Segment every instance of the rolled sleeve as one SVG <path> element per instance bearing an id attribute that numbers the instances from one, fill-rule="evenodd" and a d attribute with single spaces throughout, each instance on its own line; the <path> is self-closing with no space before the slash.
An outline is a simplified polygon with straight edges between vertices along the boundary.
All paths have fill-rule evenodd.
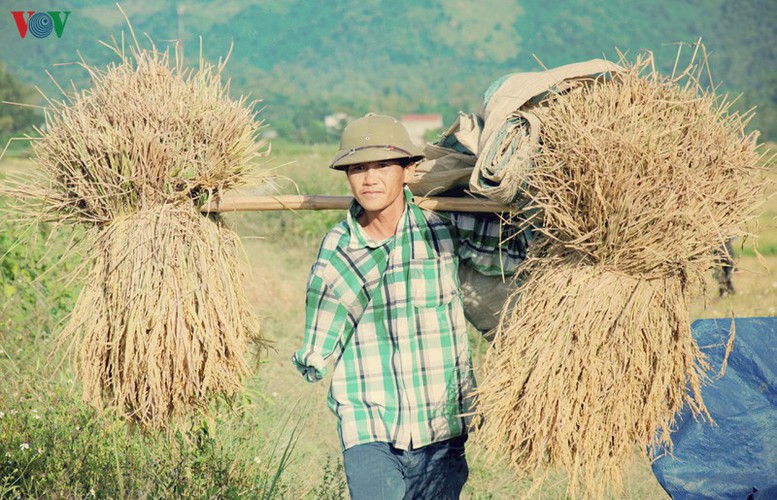
<path id="1" fill-rule="evenodd" d="M 304 345 L 292 355 L 292 361 L 303 376 L 310 382 L 322 379 L 326 372 L 326 361 L 338 348 L 342 348 L 341 340 L 347 329 L 353 327 L 349 322 L 349 313 L 322 278 L 316 274 L 315 264 L 308 285 L 306 303 L 306 320 Z"/>

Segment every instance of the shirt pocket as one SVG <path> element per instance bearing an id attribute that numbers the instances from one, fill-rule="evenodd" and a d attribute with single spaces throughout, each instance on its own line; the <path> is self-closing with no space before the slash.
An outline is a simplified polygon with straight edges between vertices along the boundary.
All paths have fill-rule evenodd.
<path id="1" fill-rule="evenodd" d="M 447 304 L 458 294 L 458 290 L 454 275 L 455 268 L 453 257 L 446 255 L 436 258 L 410 260 L 410 283 L 411 303 L 416 307 L 422 308 L 435 307 Z"/>

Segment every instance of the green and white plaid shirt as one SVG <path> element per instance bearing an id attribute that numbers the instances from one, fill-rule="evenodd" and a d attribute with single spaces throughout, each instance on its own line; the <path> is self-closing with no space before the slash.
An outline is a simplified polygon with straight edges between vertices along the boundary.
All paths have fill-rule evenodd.
<path id="1" fill-rule="evenodd" d="M 423 211 L 412 202 L 412 193 L 405 187 L 406 208 L 395 235 L 382 242 L 373 242 L 356 221 L 362 210 L 356 202 L 350 208 L 346 219 L 328 232 L 323 241 L 309 278 L 307 291 L 305 346 L 293 354 L 293 361 L 310 382 L 317 380 L 324 371 L 327 358 L 334 356 L 334 371 L 327 403 L 340 420 L 338 428 L 343 449 L 369 442 L 388 442 L 400 449 L 417 448 L 461 435 L 466 429 L 469 420 L 463 415 L 471 410 L 469 396 L 475 384 L 457 273 L 459 262 L 465 260 L 483 274 L 512 273 L 523 259 L 530 236 L 528 231 L 517 235 L 499 248 L 500 240 L 507 240 L 516 229 L 501 225 L 497 217 Z"/>

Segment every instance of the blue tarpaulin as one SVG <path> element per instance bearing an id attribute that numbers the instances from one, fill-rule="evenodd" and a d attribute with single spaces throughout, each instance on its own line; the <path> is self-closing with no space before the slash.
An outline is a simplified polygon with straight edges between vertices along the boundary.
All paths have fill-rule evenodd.
<path id="1" fill-rule="evenodd" d="M 674 453 L 657 459 L 653 464 L 653 471 L 663 488 L 675 499 L 777 499 L 777 317 L 759 318 L 739 318 L 735 320 L 735 342 L 723 377 L 716 378 L 720 369 L 732 323 L 731 319 L 707 319 L 694 322 L 692 328 L 694 337 L 702 350 L 709 358 L 711 369 L 709 373 L 713 382 L 702 389 L 703 399 L 714 421 L 695 420 L 687 408 L 679 414 L 677 430 L 672 433 Z"/>

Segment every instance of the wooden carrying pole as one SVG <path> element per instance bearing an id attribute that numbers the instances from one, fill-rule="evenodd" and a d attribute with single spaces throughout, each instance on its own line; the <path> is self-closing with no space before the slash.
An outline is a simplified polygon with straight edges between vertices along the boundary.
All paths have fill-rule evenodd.
<path id="1" fill-rule="evenodd" d="M 201 212 L 269 211 L 278 210 L 314 210 L 347 209 L 354 198 L 350 196 L 302 195 L 283 195 L 279 196 L 235 196 L 213 201 L 202 207 Z M 435 211 L 472 212 L 509 212 L 512 208 L 489 200 L 470 198 L 436 197 L 415 197 L 415 203 L 422 208 Z"/>

